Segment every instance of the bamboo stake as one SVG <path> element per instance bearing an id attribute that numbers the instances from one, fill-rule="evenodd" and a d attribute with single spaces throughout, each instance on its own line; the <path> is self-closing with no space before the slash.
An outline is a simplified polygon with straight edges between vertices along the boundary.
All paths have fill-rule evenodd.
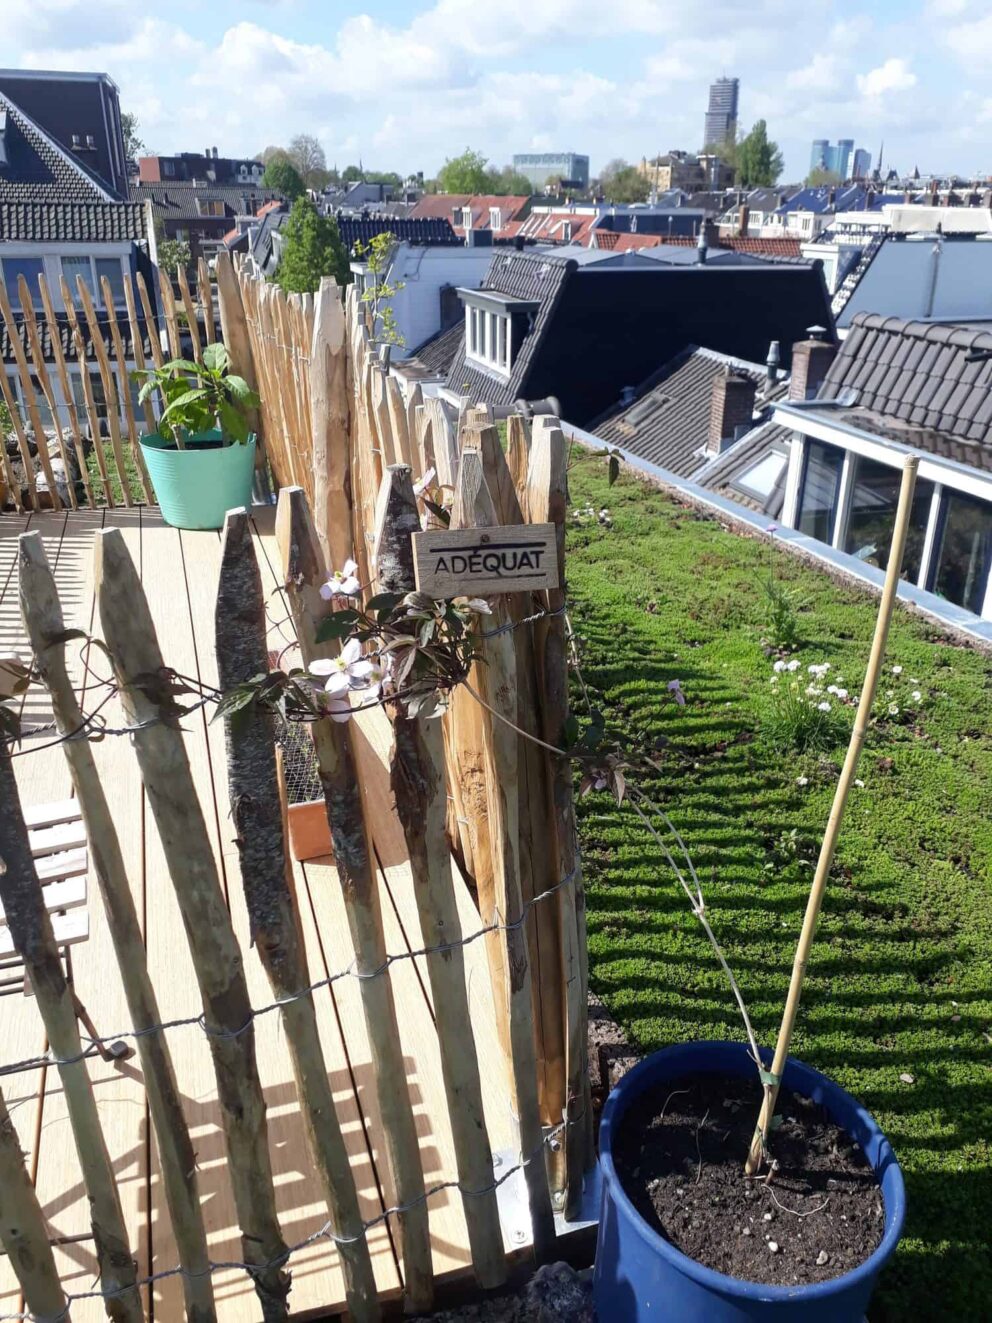
<path id="1" fill-rule="evenodd" d="M 188 327 L 192 343 L 193 357 L 197 362 L 202 361 L 202 346 L 197 315 L 190 291 L 187 274 L 184 266 L 181 263 L 177 269 L 181 300 L 188 323 Z"/>
<path id="2" fill-rule="evenodd" d="M 495 719 L 490 711 L 483 709 L 482 731 L 495 886 L 495 915 L 482 913 L 484 921 L 512 925 L 518 922 L 523 911 L 520 860 L 520 808 L 518 800 L 518 736 L 513 728 L 517 717 L 517 672 L 514 640 L 510 632 L 494 633 L 511 619 L 504 599 L 494 599 L 493 626 L 481 643 L 481 664 L 474 667 L 483 700 L 505 720 Z M 507 980 L 504 986 L 507 1002 L 513 1093 L 523 1156 L 541 1148 L 542 1130 L 539 1112 L 531 976 L 526 934 L 522 926 L 501 932 Z M 451 527 L 493 528 L 499 521 L 486 481 L 480 451 L 463 450 Z M 526 1165 L 525 1174 L 537 1262 L 547 1261 L 555 1245 L 555 1230 L 545 1164 L 535 1161 Z"/>
<path id="3" fill-rule="evenodd" d="M 11 389 L 9 377 L 4 369 L 0 369 L 0 391 L 12 421 L 24 470 L 24 480 L 28 490 L 32 508 L 38 510 L 39 506 L 33 463 L 17 401 Z M 10 480 L 13 484 L 13 473 Z"/>
<path id="4" fill-rule="evenodd" d="M 34 436 L 38 455 L 49 490 L 52 508 L 56 510 L 63 508 L 63 503 L 57 490 L 47 446 L 47 441 L 42 427 L 35 400 L 31 376 L 19 331 L 15 322 L 5 287 L 0 281 L 0 313 L 7 325 L 9 342 L 13 351 L 28 415 Z"/>
<path id="5" fill-rule="evenodd" d="M 72 509 L 78 509 L 74 483 L 72 479 L 70 462 L 59 417 L 58 404 L 52 388 L 41 344 L 30 291 L 27 281 L 22 274 L 17 280 L 22 313 L 36 375 L 50 412 L 65 476 L 66 493 Z"/>
<path id="6" fill-rule="evenodd" d="M 136 273 L 135 279 L 146 325 L 149 329 L 149 339 L 153 363 L 156 368 L 163 367 L 164 361 L 160 330 L 152 309 L 149 294 L 143 275 L 140 271 Z"/>
<path id="7" fill-rule="evenodd" d="M 110 508 L 115 506 L 110 478 L 104 451 L 97 408 L 93 393 L 87 357 L 86 341 L 77 317 L 75 306 L 65 277 L 60 277 L 60 290 L 76 352 L 90 432 L 98 469 L 104 488 L 104 498 Z"/>
<path id="8" fill-rule="evenodd" d="M 0 445 L 0 461 L 2 465 L 3 480 L 0 484 L 0 496 L 8 492 L 13 501 L 17 512 L 22 513 L 24 509 L 21 492 L 21 484 L 16 480 L 12 464 L 6 449 L 6 445 Z"/>
<path id="9" fill-rule="evenodd" d="M 558 882 L 573 875 L 573 882 L 558 892 L 562 950 L 566 1062 L 565 1219 L 577 1217 L 582 1193 L 582 1173 L 592 1163 L 592 1109 L 588 1065 L 588 962 L 586 940 L 585 900 L 577 842 L 572 773 L 567 759 L 553 759 L 550 768 L 550 802 L 557 852 Z M 556 419 L 547 418 L 536 423 L 531 442 L 525 498 L 532 523 L 554 522 L 560 587 L 541 596 L 550 618 L 535 623 L 535 654 L 541 692 L 542 739 L 558 748 L 564 746 L 564 730 L 568 715 L 568 675 L 565 620 L 565 520 L 567 512 L 567 445 Z"/>
<path id="10" fill-rule="evenodd" d="M 149 678 L 162 676 L 163 660 L 145 595 L 119 529 L 98 531 L 95 540 L 95 580 L 101 621 L 128 723 L 138 727 L 132 738 L 148 801 L 153 812 L 182 916 L 201 994 L 210 1047 L 216 1073 L 229 1170 L 240 1227 L 243 1261 L 257 1266 L 252 1274 L 266 1323 L 286 1319 L 289 1277 L 274 1265 L 287 1253 L 276 1215 L 264 1100 L 258 1074 L 253 1023 L 242 958 L 220 884 L 217 867 L 171 696 Z"/>
<path id="11" fill-rule="evenodd" d="M 225 737 L 231 810 L 252 937 L 276 999 L 284 1003 L 281 1012 L 310 1150 L 336 1234 L 349 1239 L 337 1244 L 345 1277 L 348 1307 L 356 1320 L 379 1319 L 377 1291 L 354 1180 L 335 1107 L 317 1024 L 312 994 L 301 995 L 310 982 L 298 915 L 288 884 L 272 714 L 254 704 L 232 718 L 225 718 Z M 220 688 L 227 692 L 267 671 L 265 602 L 247 511 L 229 511 L 225 520 L 216 613 L 216 649 Z"/>
<path id="12" fill-rule="evenodd" d="M 143 373 L 148 366 L 144 351 L 144 330 L 138 316 L 130 274 L 124 276 L 124 290 L 136 370 Z M 150 395 L 143 401 L 143 410 L 147 435 L 154 435 L 157 431 L 157 421 Z M 157 333 L 154 326 L 146 323 L 150 340 L 154 342 Z"/>
<path id="13" fill-rule="evenodd" d="M 44 1023 L 51 1050 L 57 1059 L 71 1062 L 58 1068 L 90 1210 L 91 1221 L 107 1316 L 116 1323 L 141 1323 L 143 1312 L 116 1180 L 101 1126 L 94 1092 L 88 1075 L 78 1029 L 75 998 L 67 982 L 34 862 L 7 743 L 0 741 L 0 802 L 5 807 L 0 816 L 0 899 L 14 946 L 26 969 Z"/>
<path id="14" fill-rule="evenodd" d="M 105 395 L 112 449 L 125 506 L 130 507 L 134 504 L 126 470 L 120 428 L 120 406 L 115 378 L 110 363 L 97 313 L 89 289 L 81 276 L 77 276 L 77 291 L 88 325 Z"/>
<path id="15" fill-rule="evenodd" d="M 493 1179 L 492 1155 L 485 1123 L 477 1051 L 469 1012 L 463 951 L 458 945 L 427 957 L 445 1088 L 459 1180 L 464 1191 L 462 1198 L 475 1272 L 480 1285 L 487 1288 L 499 1285 L 507 1278 Z M 428 946 L 458 942 L 461 935 L 446 835 L 446 798 L 442 742 L 439 721 L 407 717 L 399 704 L 393 704 L 390 714 L 395 735 L 390 760 L 390 783 L 409 853 L 423 941 Z M 412 591 L 415 584 L 411 535 L 420 525 L 409 467 L 397 465 L 386 472 L 377 504 L 375 558 L 380 590 L 390 592 Z"/>
<path id="16" fill-rule="evenodd" d="M 0 1242 L 8 1256 L 24 1295 L 26 1308 L 39 1323 L 59 1323 L 68 1316 L 67 1302 L 59 1280 L 43 1213 L 25 1163 L 16 1132 L 3 1097 L 0 1092 Z"/>
<path id="17" fill-rule="evenodd" d="M 165 1035 L 141 1033 L 162 1022 L 147 966 L 143 938 L 114 822 L 88 741 L 71 739 L 62 745 L 89 838 L 100 845 L 92 851 L 92 865 L 99 887 L 133 1026 L 138 1033 L 137 1046 L 162 1168 L 163 1183 L 182 1268 L 187 1314 L 190 1323 L 211 1323 L 215 1318 L 207 1242 L 198 1195 L 195 1157 Z M 34 664 L 50 694 L 57 730 L 63 735 L 80 728 L 84 718 L 66 668 L 63 613 L 40 533 L 30 531 L 19 538 L 19 588 L 22 615 L 34 655 Z"/>
<path id="18" fill-rule="evenodd" d="M 46 279 L 43 273 L 38 280 L 40 294 L 48 328 L 53 357 L 60 385 L 64 396 L 78 464 L 88 503 L 92 508 L 95 504 L 87 464 L 81 428 L 61 341 L 61 329 L 54 308 Z"/>
<path id="19" fill-rule="evenodd" d="M 135 417 L 131 397 L 130 384 L 123 342 L 118 322 L 109 280 L 105 275 L 101 280 L 101 293 L 110 331 L 118 371 L 119 393 L 122 398 L 132 458 L 140 477 L 146 501 L 151 505 L 155 502 L 148 473 L 140 447 Z"/>
<path id="20" fill-rule="evenodd" d="M 531 428 L 527 420 L 520 414 L 512 414 L 507 421 L 507 440 L 506 461 L 525 519 L 529 518 L 526 503 L 527 476 L 531 449 Z"/>
<path id="21" fill-rule="evenodd" d="M 198 259 L 197 274 L 197 292 L 199 304 L 203 311 L 205 340 L 208 345 L 216 341 L 215 319 L 213 300 L 213 293 L 209 270 L 206 260 L 202 256 Z"/>
<path id="22" fill-rule="evenodd" d="M 902 479 L 887 568 L 873 640 L 849 746 L 837 785 L 803 921 L 769 1079 L 765 1080 L 764 1098 L 745 1167 L 745 1175 L 754 1176 L 762 1161 L 776 1106 L 782 1076 L 789 1054 L 807 968 L 851 785 L 855 776 L 870 720 L 893 612 L 908 532 L 919 461 L 919 455 L 908 455 L 904 461 Z"/>
<path id="23" fill-rule="evenodd" d="M 162 304 L 163 317 L 165 322 L 170 354 L 171 359 L 178 359 L 182 357 L 177 310 L 171 281 L 166 272 L 160 269 L 159 274 L 160 293 Z M 138 278 L 140 283 L 142 279 L 140 272 Z"/>
<path id="24" fill-rule="evenodd" d="M 351 477 L 349 465 L 349 414 L 346 381 L 346 331 L 340 290 L 331 277 L 324 277 L 317 295 L 309 365 L 313 479 L 314 487 L 314 521 L 325 564 L 339 569 L 352 556 L 351 499 Z"/>
<path id="25" fill-rule="evenodd" d="M 388 978 L 361 978 L 360 985 L 377 1093 L 398 1205 L 414 1205 L 399 1217 L 407 1308 L 414 1312 L 429 1312 L 433 1295 L 432 1268 L 427 1207 L 423 1200 L 425 1186 L 414 1113 L 406 1081 L 406 1071 L 391 983 Z M 382 968 L 387 959 L 374 855 L 367 830 L 350 726 L 324 719 L 311 727 L 349 926 L 359 975 Z M 283 488 L 279 496 L 276 531 L 287 598 L 305 667 L 315 659 L 334 656 L 337 648 L 315 642 L 316 625 L 329 610 L 317 591 L 327 571 L 302 488 Z"/>

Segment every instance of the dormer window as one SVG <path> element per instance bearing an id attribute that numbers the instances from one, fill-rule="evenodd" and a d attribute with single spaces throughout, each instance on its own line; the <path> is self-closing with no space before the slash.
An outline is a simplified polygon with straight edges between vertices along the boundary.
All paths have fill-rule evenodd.
<path id="1" fill-rule="evenodd" d="M 472 229 L 473 225 L 473 217 L 471 207 L 465 207 L 460 210 L 460 227 L 466 230 Z"/>
<path id="2" fill-rule="evenodd" d="M 467 362 L 508 379 L 518 349 L 530 330 L 539 307 L 536 301 L 515 298 L 494 290 L 459 289 L 458 293 L 465 306 L 465 349 Z"/>
<path id="3" fill-rule="evenodd" d="M 491 230 L 497 231 L 502 228 L 502 216 L 500 207 L 490 207 L 489 214 L 489 222 Z"/>

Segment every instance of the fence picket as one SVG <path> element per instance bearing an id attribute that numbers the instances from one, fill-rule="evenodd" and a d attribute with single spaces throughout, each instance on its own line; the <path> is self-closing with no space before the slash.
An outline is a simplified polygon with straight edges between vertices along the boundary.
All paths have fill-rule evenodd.
<path id="1" fill-rule="evenodd" d="M 104 276 L 101 280 L 101 293 L 115 355 L 118 372 L 119 393 L 122 398 L 132 458 L 140 477 L 146 501 L 151 504 L 155 501 L 148 473 L 140 447 L 130 388 L 130 384 L 123 342 L 114 304 L 113 295 L 108 278 Z"/>
<path id="2" fill-rule="evenodd" d="M 228 780 L 232 814 L 253 941 L 276 998 L 283 1002 L 282 1016 L 307 1137 L 336 1234 L 354 1239 L 339 1244 L 349 1308 L 355 1320 L 376 1320 L 379 1316 L 376 1286 L 349 1159 L 338 1120 L 319 1037 L 312 994 L 300 995 L 310 982 L 295 902 L 288 883 L 272 715 L 254 704 L 225 722 Z M 215 619 L 217 664 L 221 689 L 227 692 L 267 671 L 265 602 L 247 511 L 230 511 L 225 521 Z"/>
<path id="3" fill-rule="evenodd" d="M 178 315 L 171 280 L 165 271 L 159 268 L 159 284 L 163 318 L 165 323 L 170 355 L 172 359 L 182 358 L 182 351 L 178 320 Z M 139 272 L 138 280 L 142 279 Z"/>
<path id="4" fill-rule="evenodd" d="M 158 323 L 154 315 L 148 291 L 143 275 L 139 270 L 134 277 L 146 325 L 149 329 L 149 337 L 153 363 L 156 368 L 163 366 L 164 362 L 161 334 Z"/>
<path id="5" fill-rule="evenodd" d="M 99 418 L 91 381 L 86 344 L 67 281 L 63 275 L 60 279 L 60 290 L 77 356 L 91 440 L 100 478 L 104 488 L 104 497 L 109 508 L 116 506 L 102 440 Z"/>
<path id="6" fill-rule="evenodd" d="M 80 424 L 61 341 L 61 330 L 56 316 L 47 282 L 43 273 L 38 280 L 40 296 L 47 324 L 52 354 L 65 403 L 81 478 L 89 506 L 95 506 L 94 498 L 88 469 Z"/>
<path id="7" fill-rule="evenodd" d="M 141 321 L 138 316 L 130 273 L 124 273 L 124 292 L 136 369 L 143 373 L 147 367 L 143 341 L 144 335 Z M 157 422 L 151 397 L 149 396 L 143 402 L 143 409 L 146 432 L 151 435 L 157 432 Z M 157 341 L 157 328 L 153 323 L 146 323 L 149 339 L 153 346 Z"/>
<path id="8" fill-rule="evenodd" d="M 213 301 L 213 292 L 208 265 L 205 259 L 201 256 L 198 261 L 197 272 L 197 293 L 199 305 L 203 312 L 205 340 L 207 344 L 215 343 L 216 338 L 215 321 Z"/>
<path id="9" fill-rule="evenodd" d="M 427 956 L 445 1087 L 459 1179 L 464 1190 L 486 1193 L 462 1194 L 475 1274 L 483 1288 L 495 1287 L 507 1279 L 493 1178 L 492 1156 L 484 1118 L 478 1056 L 469 1013 L 463 950 L 459 947 Z M 409 854 L 424 943 L 429 946 L 457 941 L 461 935 L 445 827 L 447 807 L 442 739 L 438 721 L 408 717 L 396 703 L 390 713 L 395 738 L 390 760 L 390 781 Z M 378 583 L 381 591 L 413 591 L 414 585 L 411 533 L 420 526 L 409 467 L 397 466 L 387 470 L 377 502 L 375 555 Z"/>
<path id="10" fill-rule="evenodd" d="M 242 957 L 225 902 L 203 814 L 170 694 L 146 678 L 163 675 L 163 660 L 144 592 L 119 529 L 98 531 L 95 538 L 96 592 L 104 636 L 110 651 L 126 717 L 136 727 L 133 745 L 179 903 L 199 985 L 218 1087 L 230 1176 L 241 1229 L 243 1261 L 256 1266 L 252 1274 L 266 1323 L 286 1319 L 289 1278 L 278 1266 L 286 1251 L 276 1216 L 264 1101 L 258 1075 L 254 1033 Z"/>
<path id="11" fill-rule="evenodd" d="M 0 313 L 7 326 L 9 343 L 13 351 L 26 409 L 36 444 L 38 455 L 49 491 L 52 508 L 58 510 L 64 507 L 57 489 L 44 434 L 37 408 L 31 377 L 21 338 L 4 285 L 0 281 Z M 25 443 L 25 462 L 30 470 L 30 457 Z M 12 415 L 17 412 L 16 404 L 11 411 Z M 9 394 L 9 387 L 5 394 Z"/>
<path id="12" fill-rule="evenodd" d="M 339 288 L 331 278 L 324 277 L 317 295 L 309 363 L 313 488 L 313 516 L 325 564 L 340 569 L 352 555 L 351 500 L 351 478 L 349 464 L 349 442 L 346 329 Z"/>
<path id="13" fill-rule="evenodd" d="M 514 639 L 510 632 L 496 632 L 511 619 L 505 599 L 492 599 L 492 625 L 480 644 L 481 656 L 472 673 L 483 699 L 490 707 L 482 711 L 482 741 L 496 914 L 503 925 L 515 924 L 522 914 L 520 808 L 518 780 L 519 758 L 517 730 L 517 669 Z M 520 926 L 498 934 L 503 951 L 512 1084 L 522 1153 L 530 1153 L 541 1146 L 542 1128 L 539 1112 L 530 961 L 526 931 Z M 465 449 L 462 454 L 451 527 L 490 528 L 500 522 L 485 476 L 481 452 Z M 543 1263 L 550 1255 L 556 1238 L 545 1164 L 532 1162 L 525 1170 L 536 1258 Z M 491 915 L 482 911 L 483 920 L 491 922 Z"/>
<path id="14" fill-rule="evenodd" d="M 125 506 L 130 507 L 133 503 L 124 457 L 120 428 L 120 406 L 117 388 L 104 341 L 98 316 L 89 290 L 81 275 L 76 277 L 76 283 L 80 302 L 89 327 L 90 339 L 95 354 L 104 391 L 112 450 Z M 97 442 L 98 449 L 103 449 Z"/>
<path id="15" fill-rule="evenodd" d="M 181 1265 L 186 1271 L 183 1280 L 188 1323 L 211 1323 L 216 1318 L 205 1229 L 199 1199 L 195 1154 L 184 1115 L 167 1039 L 161 1034 L 146 1034 L 136 1040 L 162 1171 L 162 1178 Z M 99 887 L 134 1030 L 141 1031 L 162 1022 L 148 968 L 143 937 L 114 821 L 88 741 L 65 741 L 63 747 L 89 840 L 100 845 L 92 850 L 92 868 Z M 63 612 L 40 533 L 30 531 L 19 538 L 20 595 L 22 614 L 39 674 L 50 696 L 57 729 L 63 734 L 80 729 L 84 718 L 66 667 Z"/>
<path id="16" fill-rule="evenodd" d="M 551 803 L 558 854 L 558 880 L 574 873 L 574 883 L 558 892 L 564 964 L 563 983 L 565 1004 L 567 1092 L 565 1117 L 569 1122 L 565 1148 L 567 1177 L 565 1217 L 575 1218 L 581 1196 L 581 1175 L 593 1159 L 592 1109 L 589 1085 L 587 1007 L 588 990 L 585 905 L 578 852 L 571 767 L 565 759 L 555 759 L 552 766 Z M 566 650 L 564 548 L 567 501 L 567 445 L 556 418 L 542 417 L 534 421 L 527 482 L 527 502 L 532 521 L 555 523 L 560 587 L 543 595 L 549 616 L 535 625 L 537 671 L 542 689 L 543 739 L 561 748 L 568 714 L 568 671 Z"/>
<path id="17" fill-rule="evenodd" d="M 186 270 L 184 265 L 180 264 L 177 269 L 177 273 L 181 300 L 187 320 L 189 333 L 191 338 L 194 359 L 199 362 L 202 358 L 202 345 L 197 314 L 191 294 Z"/>
<path id="18" fill-rule="evenodd" d="M 36 376 L 48 406 L 65 475 L 66 494 L 72 509 L 77 509 L 78 505 L 69 457 L 59 416 L 58 404 L 52 388 L 42 348 L 30 290 L 26 279 L 22 274 L 18 279 L 18 288 L 22 314 Z"/>
<path id="19" fill-rule="evenodd" d="M 42 1323 L 51 1323 L 66 1316 L 66 1300 L 57 1272 L 45 1219 L 25 1163 L 17 1135 L 2 1093 L 0 1093 L 0 1242 L 9 1258 L 24 1296 L 26 1308 Z"/>
<path id="20" fill-rule="evenodd" d="M 391 983 L 388 978 L 364 979 L 360 985 L 381 1115 L 398 1204 L 412 1206 L 399 1217 L 407 1306 L 414 1312 L 428 1311 L 432 1301 L 432 1272 L 427 1207 L 422 1201 L 425 1186 L 414 1115 L 408 1087 Z M 350 726 L 325 719 L 311 726 L 340 880 L 359 974 L 381 968 L 387 959 L 374 856 L 367 830 Z M 334 656 L 334 648 L 315 643 L 316 624 L 328 611 L 317 590 L 327 571 L 302 488 L 284 488 L 279 495 L 276 530 L 287 599 L 305 667 L 316 658 Z"/>
<path id="21" fill-rule="evenodd" d="M 0 393 L 11 417 L 24 471 L 24 481 L 28 489 L 32 509 L 39 509 L 33 462 L 16 399 L 11 388 L 10 380 L 5 370 L 0 372 Z M 9 480 L 17 493 L 17 500 L 20 505 L 19 484 L 16 484 L 12 470 Z"/>
<path id="22" fill-rule="evenodd" d="M 0 899 L 14 946 L 28 973 L 51 1049 L 57 1058 L 72 1062 L 58 1067 L 90 1210 L 102 1289 L 108 1293 L 105 1302 L 107 1316 L 116 1323 L 142 1323 L 143 1311 L 136 1283 L 135 1262 L 129 1246 L 116 1179 L 101 1126 L 93 1089 L 82 1054 L 74 994 L 68 985 L 33 859 L 7 743 L 0 740 L 0 802 L 5 807 L 0 815 Z"/>

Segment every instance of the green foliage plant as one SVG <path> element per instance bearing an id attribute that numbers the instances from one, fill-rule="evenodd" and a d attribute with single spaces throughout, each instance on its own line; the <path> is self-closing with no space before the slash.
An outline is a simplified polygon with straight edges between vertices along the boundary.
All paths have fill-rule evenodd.
<path id="1" fill-rule="evenodd" d="M 372 324 L 372 338 L 380 343 L 403 346 L 405 341 L 398 328 L 391 301 L 405 286 L 403 281 L 390 282 L 384 279 L 387 271 L 395 240 L 391 233 L 384 232 L 374 236 L 367 244 L 358 243 L 355 248 L 356 255 L 364 260 L 372 280 L 367 283 L 360 300 L 369 308 Z"/>
<path id="2" fill-rule="evenodd" d="M 795 650 L 801 639 L 801 630 L 798 613 L 799 601 L 796 593 L 777 580 L 773 575 L 769 575 L 764 583 L 764 590 L 768 605 L 768 631 L 766 642 L 776 650 L 791 652 Z"/>
<path id="3" fill-rule="evenodd" d="M 348 255 L 333 217 L 321 215 L 313 201 L 304 196 L 295 201 L 283 231 L 284 241 L 275 280 L 280 287 L 288 292 L 315 293 L 323 276 L 332 276 L 342 288 L 351 279 Z"/>
<path id="4" fill-rule="evenodd" d="M 225 444 L 243 444 L 249 439 L 249 412 L 258 406 L 259 400 L 242 377 L 232 373 L 230 355 L 224 343 L 216 342 L 204 348 L 202 362 L 180 359 L 171 360 L 160 367 L 135 371 L 132 375 L 136 380 L 144 378 L 139 394 L 139 401 L 142 405 L 158 391 L 163 407 L 158 426 L 160 435 L 175 442 L 178 448 L 184 448 L 187 437 L 217 428 L 221 430 Z"/>
<path id="5" fill-rule="evenodd" d="M 292 202 L 303 195 L 305 191 L 304 183 L 298 171 L 291 161 L 286 156 L 274 156 L 267 164 L 261 180 L 262 186 L 280 192 Z"/>

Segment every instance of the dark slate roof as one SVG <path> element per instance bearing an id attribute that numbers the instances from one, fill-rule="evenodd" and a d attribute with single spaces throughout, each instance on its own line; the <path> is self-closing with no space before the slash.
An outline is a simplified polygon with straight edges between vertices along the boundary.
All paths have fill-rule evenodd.
<path id="1" fill-rule="evenodd" d="M 833 187 L 827 186 L 805 187 L 776 209 L 776 214 L 782 215 L 796 211 L 806 211 L 818 214 L 861 210 L 878 211 L 888 204 L 898 204 L 903 202 L 903 193 L 876 193 L 858 182 L 847 186 Z"/>
<path id="2" fill-rule="evenodd" d="M 752 379 L 761 392 L 756 398 L 758 408 L 785 393 L 788 384 L 781 380 L 765 395 L 765 367 L 692 345 L 642 385 L 633 403 L 615 409 L 589 426 L 599 438 L 683 477 L 690 477 L 706 464 L 713 382 L 729 368 Z"/>
<path id="3" fill-rule="evenodd" d="M 540 343 L 569 275 L 576 269 L 576 262 L 554 251 L 536 250 L 531 252 L 497 253 L 493 258 L 483 289 L 493 289 L 515 298 L 536 301 L 539 306 L 530 331 L 523 338 L 516 351 L 508 379 L 477 365 L 466 363 L 464 335 L 454 355 L 448 377 L 448 385 L 460 392 L 464 389 L 478 399 L 493 404 L 508 404 L 525 397 L 523 388 L 536 348 Z"/>
<path id="4" fill-rule="evenodd" d="M 417 358 L 429 371 L 441 375 L 446 375 L 464 336 L 464 321 L 459 321 L 450 327 L 440 331 L 417 347 L 412 356 Z"/>
<path id="5" fill-rule="evenodd" d="M 156 212 L 166 218 L 174 220 L 196 220 L 219 219 L 201 214 L 198 205 L 200 201 L 220 201 L 224 203 L 227 214 L 231 216 L 245 214 L 245 199 L 257 209 L 268 201 L 283 199 L 281 193 L 246 180 L 242 186 L 199 186 L 191 184 L 167 182 L 150 184 L 134 180 L 131 184 L 131 198 L 135 203 L 150 199 Z"/>
<path id="6" fill-rule="evenodd" d="M 816 398 L 829 402 L 850 394 L 857 409 L 831 410 L 833 418 L 862 426 L 867 419 L 855 415 L 878 415 L 875 428 L 885 427 L 906 445 L 930 449 L 939 444 L 949 448 L 952 440 L 992 446 L 992 359 L 970 363 L 965 360 L 973 350 L 992 351 L 992 332 L 949 325 L 932 324 L 862 313 L 856 316 Z"/>
<path id="7" fill-rule="evenodd" d="M 57 330 L 64 357 L 73 365 L 77 360 L 74 341 L 67 317 L 56 313 Z M 51 330 L 43 313 L 36 312 L 36 323 L 45 360 L 50 363 L 54 361 Z M 117 319 L 126 360 L 134 359 L 133 337 L 127 316 L 118 314 Z M 9 364 L 15 361 L 9 329 L 0 317 L 0 361 Z M 97 316 L 98 325 L 111 362 L 116 362 L 114 346 L 106 313 L 99 312 Z M 77 307 L 77 317 L 87 351 L 87 360 L 95 366 L 96 360 L 87 318 Z M 15 324 L 20 339 L 30 362 L 31 352 L 23 318 L 15 316 Z M 139 325 L 146 362 L 151 362 L 151 344 L 146 323 L 139 318 Z"/>
<path id="8" fill-rule="evenodd" d="M 51 241 L 102 242 L 140 241 L 146 238 L 145 208 L 142 204 L 97 201 L 28 203 L 0 200 L 0 241 L 47 242 Z M 0 183 L 0 199 L 4 188 Z"/>
<path id="9" fill-rule="evenodd" d="M 0 161 L 0 202 L 44 203 L 77 201 L 82 202 L 105 202 L 110 196 L 105 186 L 80 162 L 58 147 L 46 133 L 8 98 L 0 94 L 0 111 L 7 111 L 7 125 L 4 137 L 5 161 Z"/>
<path id="10" fill-rule="evenodd" d="M 350 217 L 338 214 L 335 218 L 342 240 L 350 252 L 356 243 L 368 244 L 374 236 L 384 233 L 391 233 L 398 241 L 435 246 L 463 246 L 463 240 L 455 233 L 448 219 L 377 216 Z"/>
<path id="11" fill-rule="evenodd" d="M 696 475 L 695 480 L 702 486 L 747 508 L 774 518 L 779 517 L 783 506 L 787 471 L 788 449 L 793 429 L 768 420 L 752 430 L 714 459 Z M 764 458 L 773 453 L 784 455 L 786 462 L 769 495 L 763 499 L 741 483 L 741 478 Z"/>

